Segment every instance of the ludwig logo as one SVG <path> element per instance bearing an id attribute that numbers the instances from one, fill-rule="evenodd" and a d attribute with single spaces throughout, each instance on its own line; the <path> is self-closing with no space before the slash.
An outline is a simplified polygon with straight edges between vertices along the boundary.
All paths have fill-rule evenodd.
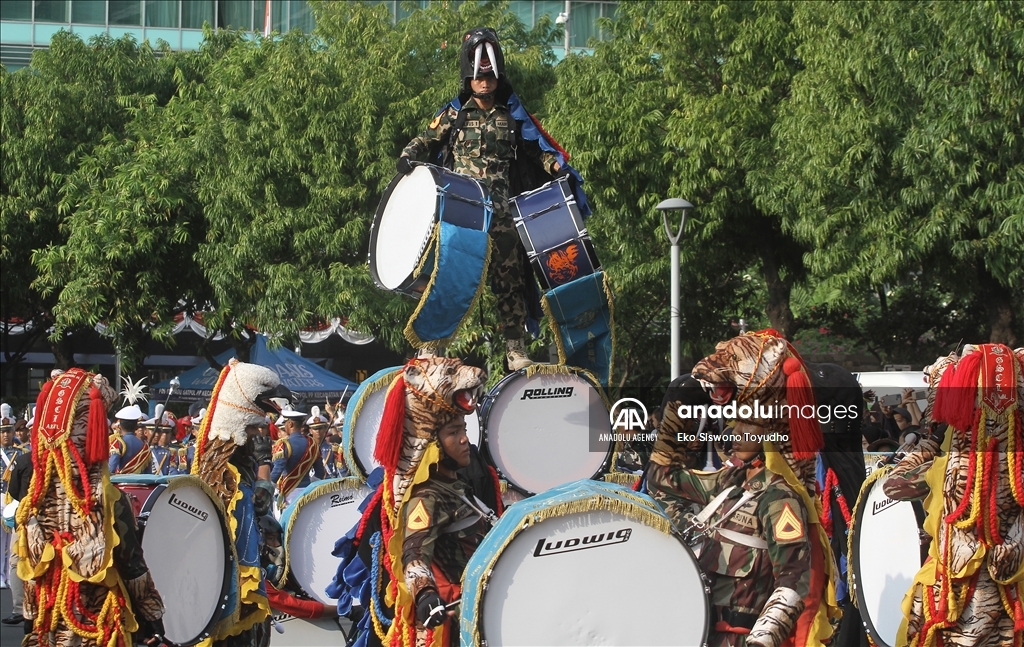
<path id="1" fill-rule="evenodd" d="M 178 509 L 202 521 L 206 521 L 208 518 L 208 513 L 182 500 L 175 495 L 175 493 L 171 493 L 171 496 L 168 502 L 169 505 Z"/>
<path id="2" fill-rule="evenodd" d="M 640 401 L 634 398 L 622 398 L 614 403 L 609 413 L 609 418 L 613 431 L 629 432 L 630 431 L 642 431 L 645 429 L 648 413 L 644 404 Z M 636 407 L 630 406 L 629 407 L 623 406 L 627 403 L 631 403 L 636 405 Z"/>
<path id="3" fill-rule="evenodd" d="M 570 552 L 628 542 L 632 531 L 630 527 L 616 531 L 555 541 L 545 538 L 539 539 L 533 555 L 539 557 Z"/>

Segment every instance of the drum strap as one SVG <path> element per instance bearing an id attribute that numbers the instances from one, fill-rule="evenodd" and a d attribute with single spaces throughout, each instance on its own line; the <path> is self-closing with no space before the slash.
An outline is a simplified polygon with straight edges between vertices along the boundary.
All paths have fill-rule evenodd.
<path id="1" fill-rule="evenodd" d="M 481 518 L 485 520 L 491 527 L 495 524 L 497 520 L 495 513 L 485 504 L 478 498 L 474 495 L 472 501 L 464 495 L 459 495 L 462 500 L 474 510 L 475 514 L 462 520 L 449 525 L 445 528 L 444 533 L 451 533 L 460 531 L 473 525 Z"/>
<path id="2" fill-rule="evenodd" d="M 714 531 L 723 538 L 731 542 L 752 548 L 764 550 L 768 548 L 768 544 L 763 538 L 747 534 L 722 528 L 718 528 Z"/>

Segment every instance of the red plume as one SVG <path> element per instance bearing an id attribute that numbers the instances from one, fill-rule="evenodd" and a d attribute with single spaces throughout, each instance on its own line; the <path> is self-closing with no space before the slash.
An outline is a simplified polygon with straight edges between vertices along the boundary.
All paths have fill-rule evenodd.
<path id="1" fill-rule="evenodd" d="M 90 464 L 105 463 L 109 457 L 109 428 L 106 413 L 106 406 L 101 391 L 93 386 L 89 391 L 90 405 L 86 436 L 86 462 Z"/>
<path id="2" fill-rule="evenodd" d="M 946 422 L 955 429 L 962 432 L 967 430 L 973 426 L 978 390 L 978 383 L 984 351 L 978 350 L 965 356 L 954 366 L 946 369 L 937 391 L 933 413 L 933 419 L 940 422 Z"/>
<path id="3" fill-rule="evenodd" d="M 800 460 L 813 458 L 824 446 L 824 441 L 816 413 L 816 404 L 811 384 L 803 363 L 795 357 L 788 357 L 782 367 L 786 376 L 786 401 L 789 406 L 790 439 L 795 459 Z M 811 407 L 812 414 L 809 418 L 800 415 L 806 406 Z"/>
<path id="4" fill-rule="evenodd" d="M 377 437 L 374 453 L 374 458 L 384 467 L 386 472 L 393 472 L 397 467 L 401 452 L 404 430 L 406 399 L 404 375 L 400 375 L 390 387 L 386 397 L 385 406 Z"/>

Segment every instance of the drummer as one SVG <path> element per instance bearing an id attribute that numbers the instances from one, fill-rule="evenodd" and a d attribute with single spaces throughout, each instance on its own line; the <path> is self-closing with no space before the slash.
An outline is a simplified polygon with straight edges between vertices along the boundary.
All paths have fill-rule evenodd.
<path id="1" fill-rule="evenodd" d="M 523 186 L 528 166 L 541 166 L 536 172 L 547 174 L 536 186 L 549 180 L 551 176 L 569 175 L 569 169 L 562 169 L 556 155 L 542 150 L 537 142 L 522 138 L 522 126 L 513 118 L 509 104 L 513 90 L 505 73 L 503 55 L 494 29 L 476 28 L 464 34 L 460 58 L 462 89 L 459 99 L 463 107 L 459 111 L 450 105 L 434 118 L 423 133 L 411 141 L 402 152 L 397 164 L 399 173 L 408 174 L 413 170 L 412 160 L 426 161 L 437 148 L 442 148 L 442 164 L 458 173 L 474 177 L 486 186 L 493 202 L 493 214 L 490 228 L 491 256 L 487 272 L 497 302 L 507 348 L 507 360 L 511 370 L 518 370 L 534 363 L 527 356 L 523 339 L 527 312 L 523 292 L 529 269 L 521 263 L 521 245 L 509 208 L 508 199 L 535 186 Z M 424 354 L 440 353 L 441 349 L 436 344 L 424 346 Z"/>
<path id="2" fill-rule="evenodd" d="M 320 413 L 319 408 L 314 406 L 311 411 L 311 415 L 307 420 L 307 424 L 312 438 L 318 445 L 321 457 L 321 460 L 325 470 L 326 478 L 334 478 L 338 476 L 337 466 L 335 460 L 335 452 L 327 436 L 330 420 Z"/>
<path id="3" fill-rule="evenodd" d="M 144 417 L 137 403 L 120 409 L 115 415 L 119 429 L 110 439 L 110 455 L 108 463 L 110 474 L 146 474 L 151 473 L 151 451 L 147 444 L 139 437 L 138 431 L 140 422 Z"/>
<path id="4" fill-rule="evenodd" d="M 455 472 L 470 465 L 471 453 L 464 416 L 457 416 L 439 430 L 438 440 L 442 453 L 440 461 L 431 467 L 430 478 L 412 488 L 410 498 L 403 508 L 405 529 L 403 548 L 404 580 L 415 602 L 417 624 L 427 628 L 437 627 L 455 616 L 455 610 L 445 610 L 445 605 L 460 598 L 462 574 L 469 560 L 490 527 L 491 512 Z M 457 622 L 448 627 L 451 645 L 458 645 Z"/>
<path id="5" fill-rule="evenodd" d="M 735 647 L 745 644 L 778 647 L 789 637 L 810 588 L 812 559 L 807 511 L 800 497 L 781 476 L 766 469 L 763 445 L 756 441 L 734 442 L 730 450 L 730 460 L 723 470 L 709 473 L 686 468 L 688 448 L 677 440 L 677 431 L 694 431 L 685 427 L 695 421 L 681 421 L 673 407 L 667 406 L 647 475 L 648 486 L 660 501 L 674 498 L 698 504 L 708 514 L 703 526 L 715 528 L 706 534 L 699 558 L 702 568 L 711 578 L 712 630 L 708 646 Z M 742 421 L 736 423 L 736 434 L 754 433 L 754 426 Z M 700 384 L 692 379 L 679 386 L 683 398 L 686 390 L 700 390 Z M 693 516 L 685 520 L 676 520 L 684 534 L 693 523 Z M 729 495 L 716 506 L 715 497 L 733 485 Z"/>
<path id="6" fill-rule="evenodd" d="M 284 430 L 288 435 L 277 444 L 273 458 L 270 480 L 276 485 L 278 492 L 278 505 L 281 510 L 296 497 L 299 491 L 311 482 L 310 471 L 318 478 L 325 478 L 325 471 L 318 444 L 304 432 L 306 428 L 305 423 L 308 417 L 304 412 L 289 409 L 281 413 L 285 419 Z"/>

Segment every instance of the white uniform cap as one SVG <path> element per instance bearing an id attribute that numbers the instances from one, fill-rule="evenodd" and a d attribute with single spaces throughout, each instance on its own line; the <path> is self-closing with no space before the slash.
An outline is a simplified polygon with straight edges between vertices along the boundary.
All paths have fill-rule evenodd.
<path id="1" fill-rule="evenodd" d="M 11 418 L 13 411 L 11 405 L 7 403 L 2 403 L 4 404 L 0 404 L 0 418 Z"/>
<path id="2" fill-rule="evenodd" d="M 127 406 L 119 410 L 115 415 L 115 417 L 121 420 L 133 420 L 138 421 L 144 418 L 144 416 L 139 406 L 135 404 Z"/>

